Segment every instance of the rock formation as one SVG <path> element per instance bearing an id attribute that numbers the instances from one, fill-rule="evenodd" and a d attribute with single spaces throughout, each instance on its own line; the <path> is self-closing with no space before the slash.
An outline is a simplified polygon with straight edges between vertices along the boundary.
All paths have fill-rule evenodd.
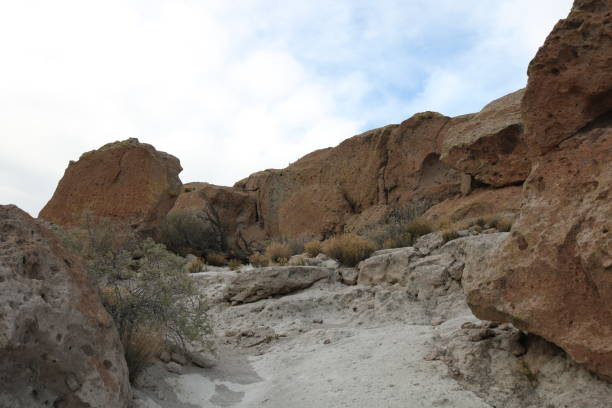
<path id="1" fill-rule="evenodd" d="M 84 153 L 77 162 L 70 163 L 53 196 L 40 213 L 40 217 L 62 226 L 72 226 L 80 224 L 84 213 L 88 211 L 95 216 L 106 217 L 142 229 L 149 229 L 161 221 L 172 207 L 181 190 L 181 182 L 178 175 L 182 170 L 178 159 L 166 153 L 157 151 L 153 146 L 141 143 L 136 139 L 127 140 L 108 144 L 95 151 Z"/>
<path id="2" fill-rule="evenodd" d="M 500 187 L 525 181 L 530 169 L 530 164 L 523 138 L 523 127 L 521 119 L 521 106 L 524 90 L 520 90 L 493 101 L 476 114 L 461 116 L 453 119 L 444 137 L 441 160 L 445 163 L 470 175 L 479 181 L 496 187 Z"/>
<path id="3" fill-rule="evenodd" d="M 612 126 L 608 120 L 612 114 L 612 70 L 612 1 L 577 0 L 568 18 L 558 23 L 530 65 L 529 80 L 522 106 L 527 151 L 532 152 L 533 169 L 525 183 L 522 208 L 510 238 L 505 243 L 489 268 L 482 269 L 467 290 L 469 304 L 477 316 L 485 319 L 511 322 L 521 329 L 539 335 L 561 347 L 575 360 L 602 376 L 612 380 L 612 238 L 610 234 L 612 214 Z"/>
<path id="4" fill-rule="evenodd" d="M 205 183 L 194 182 L 183 185 L 182 191 L 169 214 L 185 210 L 203 213 L 219 222 L 228 239 L 230 248 L 235 248 L 247 252 L 253 249 L 253 243 L 265 241 L 265 232 L 259 227 L 259 223 L 256 200 L 250 195 L 230 187 L 223 187 Z"/>
<path id="5" fill-rule="evenodd" d="M 58 239 L 48 230 L 15 206 L 0 206 L 0 407 L 126 407 L 130 396 L 127 368 L 119 338 L 111 319 L 103 307 L 96 293 L 89 283 L 80 259 L 62 247 Z"/>

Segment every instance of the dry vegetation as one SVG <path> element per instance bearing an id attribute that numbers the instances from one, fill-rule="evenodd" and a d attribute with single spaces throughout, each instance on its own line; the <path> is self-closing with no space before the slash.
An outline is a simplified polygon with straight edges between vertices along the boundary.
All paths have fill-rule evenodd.
<path id="1" fill-rule="evenodd" d="M 266 249 L 265 254 L 268 259 L 272 263 L 283 265 L 287 263 L 292 254 L 291 248 L 287 244 L 279 243 L 271 243 Z"/>
<path id="2" fill-rule="evenodd" d="M 258 253 L 253 253 L 249 258 L 249 263 L 255 267 L 266 267 L 269 265 L 269 261 L 268 257 L 262 254 Z"/>
<path id="3" fill-rule="evenodd" d="M 306 253 L 309 257 L 313 258 L 320 254 L 322 251 L 322 244 L 321 242 L 317 240 L 307 242 L 304 246 L 304 249 Z"/>
<path id="4" fill-rule="evenodd" d="M 323 242 L 322 247 L 322 251 L 329 257 L 337 260 L 344 266 L 352 267 L 356 265 L 361 261 L 369 257 L 376 249 L 376 244 L 367 239 L 351 234 L 341 234 L 333 237 Z"/>

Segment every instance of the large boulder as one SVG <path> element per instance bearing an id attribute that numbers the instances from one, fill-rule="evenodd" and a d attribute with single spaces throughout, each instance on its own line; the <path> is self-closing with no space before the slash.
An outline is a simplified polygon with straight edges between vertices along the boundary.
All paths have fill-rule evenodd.
<path id="1" fill-rule="evenodd" d="M 484 107 L 479 113 L 456 118 L 451 121 L 443 143 L 441 160 L 450 166 L 470 175 L 480 182 L 497 187 L 518 183 L 525 181 L 530 169 L 530 164 L 525 143 L 523 141 L 523 127 L 521 117 L 521 106 L 524 90 L 520 90 L 495 100 Z"/>
<path id="2" fill-rule="evenodd" d="M 127 366 L 123 356 L 122 347 L 111 318 L 104 309 L 96 292 L 89 283 L 80 260 L 61 246 L 59 240 L 48 230 L 15 206 L 0 206 L 0 407 L 126 407 L 130 396 Z"/>
<path id="3" fill-rule="evenodd" d="M 558 22 L 530 64 L 528 70 L 529 80 L 522 107 L 522 115 L 526 130 L 525 134 L 531 151 L 546 152 L 556 147 L 559 143 L 587 126 L 599 126 L 598 122 L 609 123 L 612 104 L 612 18 L 610 14 L 612 7 L 612 0 L 575 0 L 572 11 L 567 18 Z"/>
<path id="4" fill-rule="evenodd" d="M 469 304 L 478 318 L 511 322 L 521 329 L 539 335 L 561 347 L 575 360 L 602 376 L 612 380 L 612 202 L 612 128 L 607 120 L 612 114 L 612 72 L 610 66 L 612 51 L 612 1 L 577 0 L 569 17 L 558 24 L 530 66 L 528 87 L 524 98 L 523 115 L 527 130 L 529 149 L 535 152 L 532 171 L 525 183 L 523 201 L 519 217 L 512 229 L 511 237 L 506 241 L 489 267 L 482 269 L 467 290 Z"/>
<path id="5" fill-rule="evenodd" d="M 278 266 L 253 269 L 239 273 L 227 287 L 225 295 L 225 300 L 236 303 L 248 303 L 274 296 L 284 295 L 309 287 L 319 280 L 331 277 L 334 268 L 330 268 L 311 266 Z"/>
<path id="6" fill-rule="evenodd" d="M 76 163 L 71 161 L 52 198 L 41 211 L 39 217 L 65 227 L 74 226 L 80 224 L 86 211 L 97 217 L 106 217 L 139 229 L 149 229 L 158 224 L 172 207 L 181 190 L 181 182 L 178 175 L 182 170 L 178 159 L 166 153 L 157 151 L 153 146 L 141 143 L 136 139 L 129 139 L 124 141 L 111 143 L 91 152 L 84 153 Z"/>

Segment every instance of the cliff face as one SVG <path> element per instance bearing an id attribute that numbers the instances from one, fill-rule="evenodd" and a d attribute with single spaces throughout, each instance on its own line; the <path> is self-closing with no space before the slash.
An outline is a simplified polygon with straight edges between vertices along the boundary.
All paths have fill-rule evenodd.
<path id="1" fill-rule="evenodd" d="M 441 141 L 450 118 L 435 113 L 427 112 L 412 117 L 399 125 L 392 125 L 370 131 L 346 140 L 336 147 L 317 151 L 304 157 L 283 170 L 268 170 L 254 174 L 235 184 L 237 190 L 250 193 L 257 199 L 261 225 L 270 237 L 289 237 L 303 234 L 322 237 L 343 231 L 345 225 L 373 206 L 382 205 L 396 205 L 414 200 L 429 199 L 438 201 L 459 194 L 460 173 L 439 161 Z"/>

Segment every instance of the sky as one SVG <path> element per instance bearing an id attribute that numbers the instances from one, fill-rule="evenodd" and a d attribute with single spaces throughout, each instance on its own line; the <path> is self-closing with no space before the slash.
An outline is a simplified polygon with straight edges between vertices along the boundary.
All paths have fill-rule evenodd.
<path id="1" fill-rule="evenodd" d="M 331 146 L 369 129 L 400 122 L 416 113 L 431 110 L 452 116 L 478 111 L 488 102 L 525 86 L 527 65 L 556 22 L 570 12 L 571 0 L 218 0 L 40 0 L 0 0 L 0 204 L 15 204 L 35 216 L 52 195 L 69 161 L 109 142 L 135 137 L 181 159 L 183 182 L 202 181 L 228 186 L 258 170 L 284 167 L 313 150 Z"/>

